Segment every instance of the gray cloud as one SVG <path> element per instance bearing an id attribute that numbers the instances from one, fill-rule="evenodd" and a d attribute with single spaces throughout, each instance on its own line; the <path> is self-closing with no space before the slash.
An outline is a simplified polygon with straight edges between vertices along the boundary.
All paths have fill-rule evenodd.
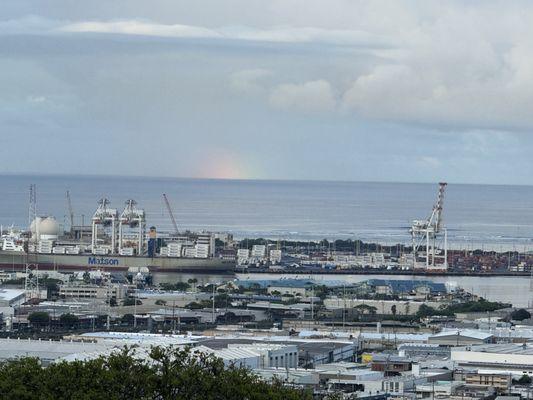
<path id="1" fill-rule="evenodd" d="M 188 176 L 218 176 L 216 164 L 242 163 L 227 172 L 252 171 L 245 177 L 389 180 L 439 180 L 532 183 L 528 150 L 533 145 L 531 105 L 533 101 L 533 5 L 525 2 L 373 2 L 333 0 L 327 4 L 313 0 L 270 1 L 240 0 L 186 2 L 161 0 L 149 5 L 142 1 L 91 2 L 18 0 L 6 2 L 4 18 L 0 23 L 0 132 L 11 137 L 0 150 L 0 155 L 11 170 L 62 172 L 67 162 L 72 172 Z M 49 158 L 40 161 L 39 147 L 49 149 Z M 28 141 L 35 144 L 22 158 L 20 152 Z"/>

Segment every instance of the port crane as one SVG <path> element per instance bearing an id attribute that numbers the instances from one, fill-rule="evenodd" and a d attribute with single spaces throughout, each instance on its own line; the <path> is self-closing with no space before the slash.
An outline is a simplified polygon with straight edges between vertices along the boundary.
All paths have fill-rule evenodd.
<path id="1" fill-rule="evenodd" d="M 166 194 L 163 194 L 162 196 L 164 201 L 171 220 L 175 233 L 176 234 L 180 233 L 179 232 L 176 220 L 175 219 L 171 206 L 167 197 Z"/>
<path id="2" fill-rule="evenodd" d="M 413 268 L 422 267 L 429 269 L 447 269 L 447 232 L 443 225 L 443 220 L 442 216 L 445 190 L 448 183 L 440 182 L 436 202 L 429 217 L 425 220 L 414 220 L 410 230 L 412 236 Z M 437 248 L 437 239 L 444 235 L 444 255 Z M 416 263 L 420 258 L 422 265 Z M 441 262 L 437 263 L 440 258 Z"/>
<path id="3" fill-rule="evenodd" d="M 105 229 L 111 227 L 111 251 L 114 252 L 116 247 L 116 225 L 118 221 L 118 214 L 116 209 L 109 208 L 110 202 L 107 198 L 102 198 L 98 203 L 99 205 L 92 218 L 92 250 L 94 255 L 97 251 L 98 243 L 98 227 L 101 226 Z"/>
<path id="4" fill-rule="evenodd" d="M 124 255 L 133 255 L 125 252 L 125 232 L 124 227 L 129 227 L 131 235 L 132 231 L 135 234 L 137 242 L 137 254 L 142 255 L 144 246 L 144 235 L 146 228 L 145 211 L 136 207 L 137 203 L 134 199 L 130 199 L 125 202 L 125 207 L 119 218 L 118 225 L 118 232 L 119 236 L 118 243 L 119 254 Z"/>

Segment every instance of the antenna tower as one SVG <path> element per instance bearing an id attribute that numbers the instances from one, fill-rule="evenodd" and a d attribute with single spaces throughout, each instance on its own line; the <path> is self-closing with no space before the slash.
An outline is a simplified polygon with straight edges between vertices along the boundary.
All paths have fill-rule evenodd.
<path id="1" fill-rule="evenodd" d="M 39 298 L 39 285 L 38 268 L 38 264 L 33 264 L 27 263 L 25 270 L 26 277 L 25 278 L 25 289 L 26 299 Z"/>

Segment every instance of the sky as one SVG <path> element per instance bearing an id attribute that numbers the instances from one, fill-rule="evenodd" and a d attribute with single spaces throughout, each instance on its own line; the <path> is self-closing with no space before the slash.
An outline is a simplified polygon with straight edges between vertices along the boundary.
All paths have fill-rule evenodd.
<path id="1" fill-rule="evenodd" d="M 471 1 L 245 0 L 90 0 L 2 0 L 0 27 L 0 173 L 88 174 L 251 179 L 293 179 L 373 181 L 533 184 L 533 4 L 529 1 Z"/>

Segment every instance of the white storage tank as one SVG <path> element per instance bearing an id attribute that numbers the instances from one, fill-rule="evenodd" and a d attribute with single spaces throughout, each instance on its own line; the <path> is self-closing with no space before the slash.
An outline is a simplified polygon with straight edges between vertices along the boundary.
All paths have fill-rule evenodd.
<path id="1" fill-rule="evenodd" d="M 38 217 L 31 223 L 30 228 L 33 240 L 53 240 L 57 239 L 60 232 L 60 228 L 59 224 L 56 219 L 52 216 L 48 216 L 44 217 Z"/>

